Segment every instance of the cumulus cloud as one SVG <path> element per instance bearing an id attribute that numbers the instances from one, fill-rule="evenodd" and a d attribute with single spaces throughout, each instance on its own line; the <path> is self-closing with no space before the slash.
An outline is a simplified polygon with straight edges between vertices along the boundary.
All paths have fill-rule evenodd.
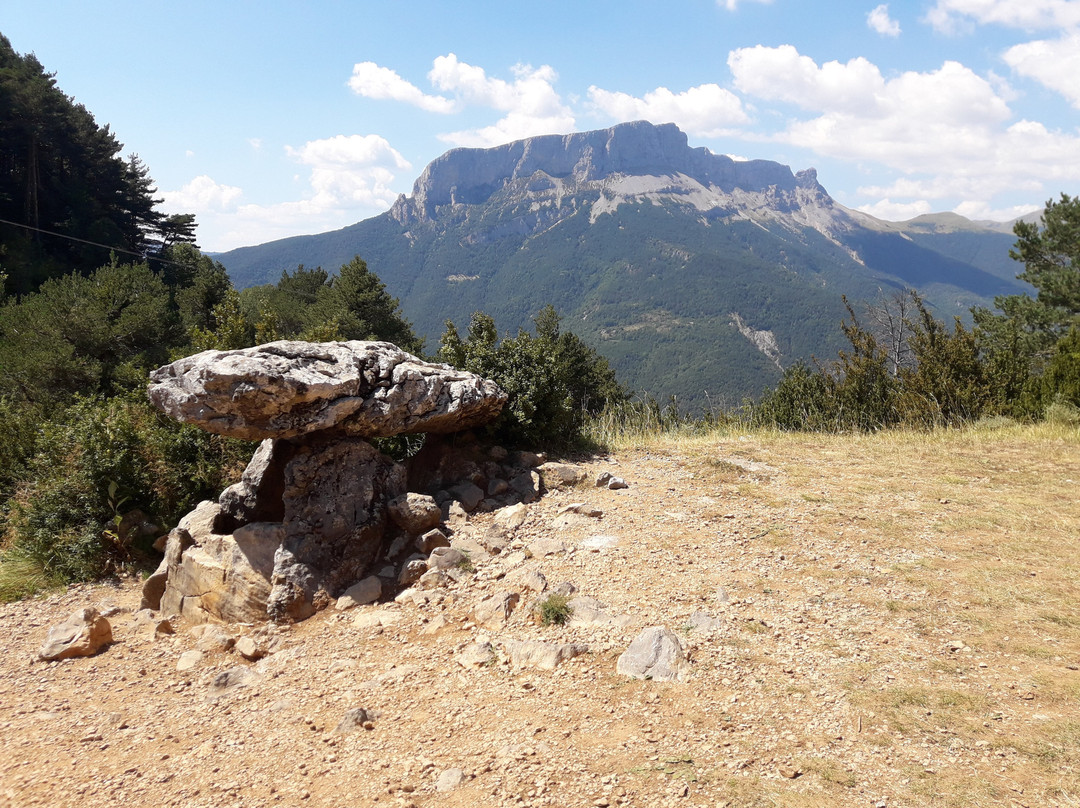
<path id="1" fill-rule="evenodd" d="M 507 114 L 494 124 L 486 127 L 441 134 L 439 139 L 457 146 L 491 146 L 531 136 L 572 131 L 575 124 L 574 112 L 562 101 L 554 86 L 558 74 L 549 66 L 534 67 L 520 64 L 512 67 L 513 81 L 488 76 L 483 68 L 460 61 L 454 53 L 435 59 L 428 77 L 435 88 L 452 94 L 462 103 L 490 108 Z"/>
<path id="2" fill-rule="evenodd" d="M 881 4 L 874 8 L 867 16 L 867 24 L 871 29 L 884 36 L 896 37 L 900 35 L 901 28 L 898 22 L 890 17 L 888 11 L 888 4 Z"/>
<path id="3" fill-rule="evenodd" d="M 373 62 L 368 61 L 355 64 L 348 85 L 355 93 L 364 97 L 381 100 L 395 100 L 413 105 L 430 112 L 447 114 L 455 111 L 456 107 L 453 101 L 441 96 L 427 94 L 417 87 L 399 76 L 394 70 L 380 66 Z"/>
<path id="4" fill-rule="evenodd" d="M 933 206 L 925 200 L 919 200 L 914 202 L 904 203 L 894 202 L 888 197 L 872 204 L 860 205 L 856 209 L 882 220 L 889 221 L 905 221 L 933 211 Z"/>
<path id="5" fill-rule="evenodd" d="M 391 187 L 400 172 L 411 170 L 411 164 L 380 135 L 339 135 L 329 138 L 310 141 L 299 147 L 285 147 L 286 155 L 309 170 L 301 198 L 270 204 L 241 204 L 242 192 L 240 188 L 217 183 L 208 176 L 197 177 L 178 191 L 162 193 L 166 210 L 196 213 L 200 243 L 209 250 L 225 250 L 302 233 L 316 233 L 338 228 L 386 210 L 398 196 Z"/>
<path id="6" fill-rule="evenodd" d="M 936 29 L 950 34 L 973 24 L 994 24 L 1027 30 L 1054 28 L 1068 28 L 1080 25 L 1080 3 L 1075 0 L 938 0 L 924 18 Z"/>
<path id="7" fill-rule="evenodd" d="M 389 207 L 397 195 L 389 188 L 398 171 L 410 169 L 412 165 L 383 138 L 377 135 L 339 135 L 334 137 L 309 142 L 299 149 L 287 147 L 287 154 L 298 162 L 311 167 L 310 183 L 313 194 L 309 202 L 328 210 L 345 207 Z"/>
<path id="8" fill-rule="evenodd" d="M 199 175 L 176 191 L 162 191 L 162 205 L 165 210 L 173 212 L 195 212 L 196 214 L 234 209 L 242 196 L 242 190 L 238 187 L 220 184 L 207 175 Z"/>
<path id="9" fill-rule="evenodd" d="M 750 120 L 738 96 L 716 84 L 705 84 L 677 93 L 662 87 L 648 93 L 641 98 L 620 92 L 612 92 L 593 86 L 588 89 L 588 98 L 595 110 L 617 121 L 626 121 L 643 119 L 658 123 L 673 122 L 691 135 L 703 137 L 717 137 L 729 133 L 736 127 Z"/>
<path id="10" fill-rule="evenodd" d="M 1037 121 L 1017 120 L 995 84 L 956 62 L 947 61 L 937 70 L 922 72 L 909 71 L 886 79 L 875 65 L 864 59 L 818 64 L 789 46 L 775 48 L 756 47 L 732 51 L 729 60 L 737 89 L 759 98 L 791 104 L 798 110 L 771 138 L 842 160 L 887 167 L 902 176 L 892 184 L 860 188 L 859 195 L 880 198 L 882 209 L 942 199 L 990 200 L 997 194 L 1018 191 L 1041 192 L 1045 184 L 1060 185 L 1080 181 L 1080 167 L 1074 157 L 1080 150 L 1080 139 L 1074 134 L 1051 131 Z"/>
<path id="11" fill-rule="evenodd" d="M 1080 108 L 1080 82 L 1077 78 L 1080 74 L 1080 32 L 1074 31 L 1058 39 L 1034 41 L 1010 47 L 1003 55 L 1004 60 L 1019 74 L 1035 80 L 1064 96 L 1075 108 Z"/>

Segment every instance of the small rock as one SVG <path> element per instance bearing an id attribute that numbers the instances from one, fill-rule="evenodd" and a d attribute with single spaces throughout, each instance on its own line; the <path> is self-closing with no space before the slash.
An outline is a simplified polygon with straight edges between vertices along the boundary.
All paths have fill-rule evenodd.
<path id="1" fill-rule="evenodd" d="M 441 792 L 451 791 L 460 786 L 464 779 L 464 772 L 458 768 L 451 768 L 440 773 L 436 782 L 436 791 Z"/>
<path id="2" fill-rule="evenodd" d="M 410 534 L 419 535 L 437 527 L 442 519 L 441 510 L 433 498 L 427 495 L 410 492 L 390 500 L 387 505 L 389 516 L 394 523 Z"/>
<path id="3" fill-rule="evenodd" d="M 93 655 L 113 641 L 110 623 L 93 608 L 78 609 L 62 622 L 50 628 L 45 641 L 39 651 L 39 656 L 42 660 L 53 661 L 76 657 Z"/>
<path id="4" fill-rule="evenodd" d="M 512 664 L 517 667 L 535 667 L 546 670 L 553 670 L 563 661 L 588 652 L 588 645 L 567 643 L 556 645 L 549 644 L 537 641 L 511 641 L 506 644 L 506 649 Z"/>
<path id="5" fill-rule="evenodd" d="M 640 679 L 650 679 L 658 681 L 676 681 L 686 664 L 685 656 L 681 642 L 675 633 L 664 627 L 657 626 L 644 629 L 618 659 L 616 668 L 618 673 Z"/>
<path id="6" fill-rule="evenodd" d="M 242 637 L 236 642 L 235 649 L 242 657 L 251 661 L 256 661 L 267 655 L 267 650 L 262 646 L 252 637 Z"/>
<path id="7" fill-rule="evenodd" d="M 344 610 L 372 603 L 378 600 L 382 593 L 382 581 L 376 576 L 368 576 L 347 589 L 336 601 L 336 609 Z"/>
<path id="8" fill-rule="evenodd" d="M 621 477 L 612 477 L 607 483 L 606 487 L 610 490 L 616 490 L 627 489 L 629 486 Z"/>
<path id="9" fill-rule="evenodd" d="M 420 551 L 426 555 L 430 554 L 433 550 L 439 547 L 450 547 L 450 541 L 443 531 L 437 528 L 433 528 L 422 535 L 417 541 L 417 546 Z"/>
<path id="10" fill-rule="evenodd" d="M 176 665 L 176 670 L 182 672 L 193 669 L 198 666 L 204 657 L 204 652 L 197 650 L 190 650 L 181 654 Z"/>
<path id="11" fill-rule="evenodd" d="M 524 523 L 529 511 L 529 507 L 525 503 L 520 503 L 498 510 L 494 515 L 494 523 L 500 525 L 508 530 L 513 530 L 519 527 Z"/>
<path id="12" fill-rule="evenodd" d="M 225 652 L 231 649 L 236 641 L 220 626 L 209 624 L 192 627 L 191 632 L 192 636 L 197 638 L 196 648 L 205 653 Z"/>
<path id="13" fill-rule="evenodd" d="M 455 658 L 459 665 L 468 669 L 478 669 L 493 664 L 497 659 L 495 651 L 490 642 L 483 641 L 472 643 L 458 653 Z"/>
<path id="14" fill-rule="evenodd" d="M 541 465 L 538 469 L 543 485 L 550 490 L 560 490 L 572 487 L 582 482 L 586 475 L 584 470 L 577 465 L 553 462 L 548 462 Z"/>

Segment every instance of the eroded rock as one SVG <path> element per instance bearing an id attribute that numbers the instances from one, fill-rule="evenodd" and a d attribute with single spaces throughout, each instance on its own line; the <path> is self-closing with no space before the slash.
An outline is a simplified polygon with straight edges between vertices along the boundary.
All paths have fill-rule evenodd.
<path id="1" fill-rule="evenodd" d="M 108 620 L 91 607 L 78 610 L 70 615 L 62 622 L 50 628 L 45 641 L 39 651 L 39 656 L 42 660 L 53 661 L 93 655 L 112 642 L 112 630 Z"/>
<path id="2" fill-rule="evenodd" d="M 355 436 L 380 437 L 419 432 L 455 432 L 487 423 L 501 411 L 507 395 L 491 381 L 448 366 L 425 362 L 390 343 L 361 341 L 317 343 L 280 341 L 250 348 L 227 351 L 205 351 L 165 366 L 151 373 L 150 399 L 157 407 L 178 420 L 195 424 L 213 433 L 252 440 L 295 437 L 328 429 Z"/>

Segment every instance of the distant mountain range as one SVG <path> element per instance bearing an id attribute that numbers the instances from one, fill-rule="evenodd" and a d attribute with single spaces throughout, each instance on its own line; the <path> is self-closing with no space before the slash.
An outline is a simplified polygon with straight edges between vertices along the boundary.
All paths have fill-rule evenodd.
<path id="1" fill-rule="evenodd" d="M 734 403 L 776 382 L 783 368 L 802 358 L 833 358 L 841 343 L 842 293 L 857 302 L 908 287 L 917 288 L 946 321 L 976 305 L 989 305 L 995 295 L 1031 291 L 1014 277 L 1020 268 L 1007 254 L 1014 241 L 1010 224 L 974 222 L 952 213 L 926 216 L 893 224 L 844 207 L 830 197 L 812 169 L 798 172 L 769 160 L 738 161 L 690 146 L 677 126 L 634 122 L 592 132 L 530 138 L 491 149 L 455 149 L 434 160 L 388 212 L 336 231 L 237 249 L 218 256 L 239 288 L 277 281 L 283 269 L 319 265 L 332 272 L 358 254 L 380 276 L 433 351 L 448 318 L 464 330 L 472 311 L 491 313 L 502 331 L 515 332 L 549 302 L 564 316 L 563 323 L 609 358 L 629 387 L 664 399 L 673 394 L 687 404 Z"/>

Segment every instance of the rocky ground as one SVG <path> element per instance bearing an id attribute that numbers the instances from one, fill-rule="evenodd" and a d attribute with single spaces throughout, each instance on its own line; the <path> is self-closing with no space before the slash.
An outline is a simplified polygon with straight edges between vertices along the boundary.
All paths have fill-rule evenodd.
<path id="1" fill-rule="evenodd" d="M 502 554 L 487 557 L 470 538 L 485 531 L 496 515 L 474 514 L 454 535 L 471 559 L 455 581 L 412 597 L 340 611 L 332 607 L 295 626 L 177 627 L 175 634 L 160 634 L 138 609 L 139 581 L 81 587 L 0 608 L 0 806 L 729 806 L 1080 805 L 1080 671 L 1080 617 L 1075 598 L 1080 439 L 1043 441 L 1011 434 L 939 444 L 910 440 L 733 436 L 581 459 L 586 481 L 533 503 Z M 663 625 L 680 635 L 689 663 L 674 682 L 632 679 L 615 671 L 618 658 L 643 628 Z M 49 627 L 84 605 L 107 613 L 115 642 L 95 656 L 44 664 L 36 656 Z M 539 625 L 532 604 L 566 581 L 586 598 L 568 625 Z M 516 642 L 588 645 L 588 651 L 548 669 L 513 656 Z M 477 624 L 476 603 L 506 591 L 521 598 L 505 626 Z M 612 491 L 591 484 L 605 470 L 623 478 L 629 487 Z"/>

